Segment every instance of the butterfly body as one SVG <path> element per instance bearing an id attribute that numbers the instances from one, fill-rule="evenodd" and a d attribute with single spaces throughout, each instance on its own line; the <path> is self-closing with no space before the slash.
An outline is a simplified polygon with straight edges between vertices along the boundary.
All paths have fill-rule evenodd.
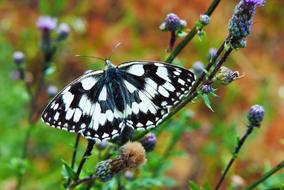
<path id="1" fill-rule="evenodd" d="M 53 99 L 45 109 L 42 114 L 42 118 L 44 122 L 51 126 L 72 132 L 79 133 L 89 139 L 94 139 L 99 141 L 112 139 L 120 134 L 126 126 L 138 130 L 156 127 L 168 114 L 171 108 L 179 103 L 184 96 L 189 93 L 189 91 L 194 82 L 194 75 L 191 71 L 175 66 L 160 62 L 138 61 L 127 62 L 115 67 L 109 60 L 106 60 L 106 65 L 105 70 L 88 72 L 68 85 L 60 92 Z"/>

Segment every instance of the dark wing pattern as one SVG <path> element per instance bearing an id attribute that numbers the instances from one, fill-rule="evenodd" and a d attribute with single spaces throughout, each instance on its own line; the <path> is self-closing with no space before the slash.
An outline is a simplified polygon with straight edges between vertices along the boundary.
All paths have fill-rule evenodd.
<path id="1" fill-rule="evenodd" d="M 118 66 L 120 70 L 125 85 L 128 91 L 127 110 L 127 125 L 133 127 L 134 129 L 141 130 L 147 129 L 155 127 L 167 116 L 170 111 L 170 109 L 180 102 L 183 97 L 188 94 L 195 80 L 194 75 L 191 71 L 170 64 L 159 62 L 146 62 L 134 61 L 132 62 L 128 62 Z"/>
<path id="2" fill-rule="evenodd" d="M 59 128 L 71 132 L 80 133 L 88 139 L 94 139 L 100 141 L 111 139 L 116 136 L 120 135 L 125 126 L 128 126 L 138 130 L 152 128 L 156 126 L 168 115 L 170 108 L 176 105 L 189 91 L 194 82 L 194 75 L 191 71 L 169 64 L 158 62 L 134 61 L 124 63 L 117 67 L 108 67 L 103 71 L 96 71 L 90 72 L 75 80 L 56 95 L 42 113 L 42 118 L 44 122 L 53 127 Z"/>

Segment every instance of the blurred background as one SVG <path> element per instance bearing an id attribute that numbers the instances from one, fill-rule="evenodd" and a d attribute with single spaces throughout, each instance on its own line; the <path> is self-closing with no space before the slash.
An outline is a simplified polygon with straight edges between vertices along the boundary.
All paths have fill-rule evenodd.
<path id="1" fill-rule="evenodd" d="M 168 13 L 173 12 L 188 23 L 188 29 L 194 26 L 200 15 L 206 11 L 212 1 L 208 0 L 152 1 L 148 0 L 127 1 L 111 0 L 86 1 L 70 0 L 18 0 L 0 0 L 0 142 L 0 189 L 14 189 L 16 185 L 16 177 L 22 168 L 19 168 L 18 159 L 21 155 L 26 131 L 29 126 L 27 118 L 29 110 L 28 106 L 29 98 L 24 85 L 15 72 L 16 68 L 12 58 L 13 52 L 19 50 L 25 53 L 25 66 L 30 73 L 35 73 L 41 60 L 40 47 L 41 31 L 35 26 L 39 16 L 48 15 L 57 18 L 58 23 L 67 23 L 70 27 L 69 37 L 59 46 L 52 63 L 53 72 L 46 79 L 48 84 L 60 89 L 89 69 L 103 69 L 102 61 L 74 57 L 78 54 L 96 56 L 104 58 L 111 55 L 111 60 L 115 64 L 131 60 L 164 60 L 171 33 L 159 31 L 159 27 Z M 148 163 L 135 175 L 139 176 L 145 170 L 151 173 L 151 166 L 164 151 L 177 127 L 186 128 L 177 142 L 164 166 L 163 174 L 172 180 L 172 184 L 153 183 L 149 189 L 188 189 L 188 181 L 192 180 L 203 186 L 214 186 L 231 155 L 237 142 L 237 137 L 242 136 L 246 129 L 246 114 L 252 104 L 259 104 L 265 107 L 266 113 L 262 127 L 255 130 L 245 145 L 225 182 L 225 189 L 233 189 L 240 184 L 250 184 L 270 168 L 280 162 L 284 156 L 284 54 L 284 13 L 282 9 L 284 1 L 267 0 L 265 6 L 258 8 L 251 35 L 249 35 L 246 48 L 233 52 L 226 63 L 226 66 L 246 76 L 227 86 L 218 86 L 216 93 L 218 97 L 211 97 L 213 112 L 207 108 L 201 100 L 196 100 L 174 116 L 171 121 L 160 127 L 157 146 L 154 152 L 149 153 Z M 49 128 L 39 120 L 33 127 L 28 148 L 28 159 L 25 170 L 23 189 L 58 189 L 62 182 L 61 170 L 63 159 L 70 162 L 76 135 L 55 129 Z M 201 41 L 197 35 L 175 60 L 175 64 L 189 68 L 197 61 L 207 63 L 209 49 L 219 47 L 228 34 L 227 29 L 228 22 L 238 1 L 222 1 L 212 16 L 210 23 L 205 29 L 206 37 Z M 284 182 L 284 172 L 270 179 L 262 188 Z M 96 159 L 91 157 L 86 167 L 92 170 Z M 87 142 L 81 141 L 79 152 L 81 155 Z M 47 105 L 47 97 L 40 101 L 41 106 Z M 112 52 L 113 47 L 119 42 L 121 46 Z M 30 74 L 30 83 L 37 79 Z"/>

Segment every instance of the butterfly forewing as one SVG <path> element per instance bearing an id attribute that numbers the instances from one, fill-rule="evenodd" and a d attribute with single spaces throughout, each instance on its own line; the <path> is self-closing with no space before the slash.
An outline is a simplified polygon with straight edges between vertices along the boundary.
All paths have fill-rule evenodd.
<path id="1" fill-rule="evenodd" d="M 134 61 L 124 63 L 117 67 L 108 67 L 103 71 L 90 72 L 75 80 L 61 91 L 49 104 L 42 114 L 43 121 L 51 126 L 73 132 L 79 133 L 89 139 L 104 140 L 110 139 L 121 134 L 121 132 L 125 126 L 131 127 L 135 129 L 146 129 L 155 127 L 166 117 L 172 107 L 179 103 L 183 96 L 189 93 L 189 91 L 194 82 L 194 76 L 192 72 L 182 68 L 164 63 L 158 62 Z"/>

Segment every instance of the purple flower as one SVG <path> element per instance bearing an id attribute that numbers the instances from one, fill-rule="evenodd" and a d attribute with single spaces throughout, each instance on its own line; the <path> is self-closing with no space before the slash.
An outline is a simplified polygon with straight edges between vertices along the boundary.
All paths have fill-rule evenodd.
<path id="1" fill-rule="evenodd" d="M 246 3 L 256 5 L 254 6 L 259 6 L 264 4 L 265 1 L 263 0 L 245 0 Z"/>
<path id="2" fill-rule="evenodd" d="M 153 133 L 148 133 L 147 135 L 140 140 L 140 142 L 144 148 L 147 152 L 154 150 L 155 146 L 156 146 L 157 140 L 156 135 Z"/>
<path id="3" fill-rule="evenodd" d="M 15 51 L 13 54 L 13 59 L 14 63 L 15 63 L 19 65 L 23 63 L 25 58 L 25 56 L 23 52 L 19 51 Z"/>
<path id="4" fill-rule="evenodd" d="M 258 127 L 260 126 L 260 124 L 264 117 L 264 112 L 265 112 L 263 107 L 259 105 L 253 105 L 250 109 L 247 115 L 247 117 L 249 121 L 250 125 Z"/>
<path id="5" fill-rule="evenodd" d="M 230 20 L 228 28 L 232 43 L 240 44 L 240 48 L 244 46 L 243 43 L 240 43 L 237 41 L 244 40 L 244 38 L 248 36 L 251 31 L 254 15 L 255 15 L 256 7 L 264 4 L 264 0 L 240 0 L 238 4 L 235 8 L 234 14 Z M 237 46 L 236 44 L 235 47 Z"/>
<path id="6" fill-rule="evenodd" d="M 70 30 L 70 29 L 69 25 L 65 23 L 61 23 L 59 26 L 57 31 L 58 37 L 59 40 L 63 40 L 66 39 L 69 34 Z"/>
<path id="7" fill-rule="evenodd" d="M 57 19 L 55 18 L 53 18 L 49 16 L 40 16 L 38 19 L 36 24 L 38 28 L 42 30 L 49 31 L 55 29 L 57 25 Z"/>
<path id="8" fill-rule="evenodd" d="M 46 90 L 47 94 L 51 97 L 55 96 L 58 92 L 58 88 L 55 86 L 51 85 L 49 86 L 48 86 Z"/>
<path id="9" fill-rule="evenodd" d="M 208 15 L 204 14 L 202 16 L 201 14 L 199 20 L 200 22 L 203 26 L 208 25 L 210 21 L 210 17 Z"/>
<path id="10" fill-rule="evenodd" d="M 199 76 L 203 73 L 204 69 L 204 65 L 201 61 L 197 61 L 193 64 L 192 68 L 194 72 L 197 76 Z"/>
<path id="11" fill-rule="evenodd" d="M 211 93 L 213 90 L 212 86 L 210 85 L 205 84 L 205 86 L 204 84 L 201 88 L 202 93 L 207 94 Z"/>
<path id="12" fill-rule="evenodd" d="M 186 27 L 187 24 L 185 20 L 181 20 L 177 15 L 173 13 L 168 13 L 164 21 L 160 26 L 160 29 L 164 31 L 169 31 L 173 32 L 177 30 L 180 30 Z"/>

